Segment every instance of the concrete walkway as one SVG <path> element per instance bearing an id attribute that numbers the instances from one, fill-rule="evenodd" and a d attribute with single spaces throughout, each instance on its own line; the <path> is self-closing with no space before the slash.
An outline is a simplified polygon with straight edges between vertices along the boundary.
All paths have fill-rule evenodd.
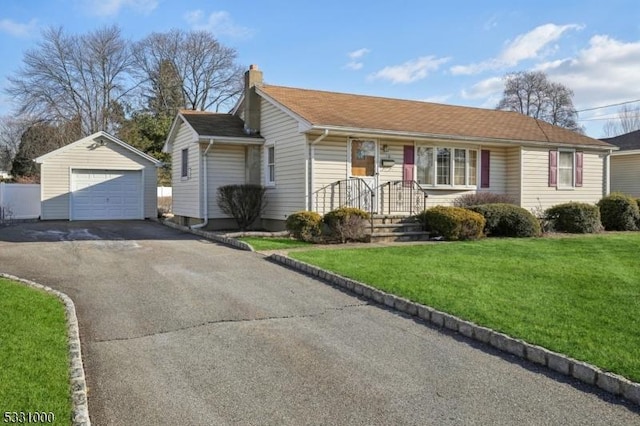
<path id="1" fill-rule="evenodd" d="M 258 254 L 231 249 L 151 222 L 44 222 L 0 228 L 0 271 L 45 284 L 68 294 L 76 303 L 89 391 L 89 413 L 95 425 L 220 424 L 438 424 L 564 424 L 640 425 L 638 408 L 594 389 L 457 336 L 419 323 L 270 262 Z"/>

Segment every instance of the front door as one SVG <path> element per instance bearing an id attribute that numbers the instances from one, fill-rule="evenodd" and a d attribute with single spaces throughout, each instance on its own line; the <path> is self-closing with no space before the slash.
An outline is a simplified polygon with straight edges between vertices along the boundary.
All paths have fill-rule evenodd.
<path id="1" fill-rule="evenodd" d="M 349 177 L 352 182 L 350 190 L 352 197 L 350 205 L 361 208 L 366 211 L 371 210 L 371 201 L 374 206 L 373 211 L 377 212 L 377 198 L 376 193 L 378 184 L 377 180 L 378 172 L 378 156 L 377 141 L 373 140 L 357 139 L 349 139 L 349 156 L 350 164 Z M 373 191 L 373 199 L 371 199 L 371 191 Z"/>

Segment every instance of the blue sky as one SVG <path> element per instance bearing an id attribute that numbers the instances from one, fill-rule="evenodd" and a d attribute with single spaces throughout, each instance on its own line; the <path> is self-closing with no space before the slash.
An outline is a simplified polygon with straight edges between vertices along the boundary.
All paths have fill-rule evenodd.
<path id="1" fill-rule="evenodd" d="M 631 101 L 640 100 L 640 4 L 637 0 L 516 2 L 512 1 L 393 1 L 378 2 L 355 0 L 292 1 L 200 0 L 5 0 L 0 15 L 0 88 L 6 87 L 6 77 L 18 71 L 25 50 L 35 47 L 42 29 L 51 26 L 63 26 L 68 32 L 82 33 L 107 25 L 118 24 L 127 38 L 137 41 L 153 31 L 160 32 L 173 28 L 209 30 L 224 44 L 237 50 L 239 63 L 245 66 L 256 63 L 264 72 L 265 81 L 271 84 L 493 108 L 501 96 L 504 73 L 523 70 L 543 70 L 553 80 L 564 84 L 575 92 L 574 105 L 580 110 Z M 601 137 L 606 118 L 614 117 L 619 106 L 580 112 L 580 119 L 590 136 Z M 12 107 L 10 99 L 0 94 L 0 115 L 9 114 Z M 635 109 L 640 102 L 628 104 Z"/>

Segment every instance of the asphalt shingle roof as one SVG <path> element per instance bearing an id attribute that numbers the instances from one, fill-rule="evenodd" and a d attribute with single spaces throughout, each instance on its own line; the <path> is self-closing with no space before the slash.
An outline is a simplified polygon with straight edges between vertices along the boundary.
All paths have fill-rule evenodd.
<path id="1" fill-rule="evenodd" d="M 229 137 L 238 138 L 259 138 L 259 135 L 252 135 L 245 133 L 243 121 L 238 117 L 232 114 L 185 110 L 180 111 L 180 113 L 196 132 L 201 136 Z"/>
<path id="2" fill-rule="evenodd" d="M 514 112 L 438 104 L 434 103 L 341 93 L 266 85 L 259 88 L 267 95 L 313 125 L 321 127 L 329 126 L 430 135 L 455 136 L 463 138 L 489 139 L 507 142 L 537 142 L 553 144 L 565 144 L 605 148 L 611 146 L 605 142 Z"/>
<path id="3" fill-rule="evenodd" d="M 630 150 L 640 149 L 640 130 L 636 130 L 625 134 L 614 137 L 600 139 L 611 144 L 615 145 L 619 147 L 621 151 Z"/>

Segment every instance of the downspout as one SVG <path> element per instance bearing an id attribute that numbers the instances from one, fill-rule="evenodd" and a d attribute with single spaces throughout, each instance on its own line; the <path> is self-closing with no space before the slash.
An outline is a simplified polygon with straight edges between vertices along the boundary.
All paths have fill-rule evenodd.
<path id="1" fill-rule="evenodd" d="M 206 227 L 208 224 L 208 187 L 207 180 L 208 182 L 207 169 L 207 153 L 215 141 L 211 138 L 206 149 L 203 154 L 203 189 L 204 195 L 203 193 L 204 206 L 203 211 L 204 215 L 204 219 L 202 223 L 190 226 L 190 229 L 198 229 Z"/>
<path id="2" fill-rule="evenodd" d="M 313 206 L 312 193 L 314 186 L 314 178 L 313 180 L 314 171 L 315 145 L 320 142 L 329 135 L 329 129 L 325 128 L 322 134 L 310 143 L 309 152 L 309 158 L 306 165 L 308 181 L 305 185 L 305 197 L 307 200 L 307 211 L 313 211 Z"/>
<path id="3" fill-rule="evenodd" d="M 608 196 L 610 193 L 610 158 L 613 150 L 610 149 L 607 154 L 605 158 L 605 177 L 606 181 L 604 187 L 604 192 L 603 196 Z"/>

